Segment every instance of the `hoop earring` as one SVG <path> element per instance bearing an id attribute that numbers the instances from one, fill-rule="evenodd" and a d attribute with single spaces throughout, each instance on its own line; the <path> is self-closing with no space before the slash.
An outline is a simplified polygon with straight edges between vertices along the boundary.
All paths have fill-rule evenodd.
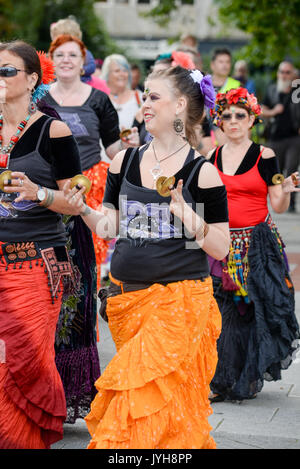
<path id="1" fill-rule="evenodd" d="M 176 118 L 173 123 L 173 127 L 175 132 L 177 135 L 181 135 L 183 131 L 184 127 L 184 123 L 183 122 L 180 118 Z"/>
<path id="2" fill-rule="evenodd" d="M 179 118 L 177 116 L 173 122 L 173 127 L 175 132 L 177 136 L 179 136 L 183 138 L 183 140 L 187 141 L 187 139 L 184 132 L 184 122 Z"/>

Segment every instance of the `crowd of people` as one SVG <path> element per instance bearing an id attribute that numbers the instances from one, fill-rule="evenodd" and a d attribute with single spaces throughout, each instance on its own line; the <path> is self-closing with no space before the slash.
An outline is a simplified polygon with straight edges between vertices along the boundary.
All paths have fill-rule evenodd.
<path id="1" fill-rule="evenodd" d="M 139 65 L 130 63 L 124 55 L 114 54 L 99 60 L 85 46 L 79 25 L 69 18 L 51 25 L 49 51 L 43 52 L 20 40 L 0 44 L 0 449 L 46 449 L 63 437 L 63 425 L 84 417 L 91 437 L 88 449 L 207 449 L 216 448 L 207 419 L 215 402 L 256 398 L 266 380 L 281 380 L 281 371 L 289 367 L 299 346 L 300 332 L 295 313 L 295 298 L 284 243 L 269 212 L 269 204 L 274 212 L 296 211 L 296 195 L 300 190 L 300 104 L 292 100 L 292 81 L 298 74 L 293 64 L 285 59 L 278 65 L 277 82 L 269 87 L 260 106 L 255 96 L 255 86 L 245 61 L 232 62 L 231 52 L 223 47 L 213 52 L 209 74 L 203 72 L 202 59 L 193 36 L 184 37 L 174 52 L 159 56 L 143 80 Z M 101 314 L 108 322 L 117 352 L 101 375 L 97 345 L 98 293 L 101 300 Z M 253 127 L 263 118 L 266 123 L 266 142 L 255 143 L 252 138 Z M 107 258 L 110 239 L 115 243 L 109 266 L 109 286 L 104 286 L 100 271 Z M 83 182 L 72 183 L 72 178 L 82 174 L 92 183 L 89 191 Z"/>

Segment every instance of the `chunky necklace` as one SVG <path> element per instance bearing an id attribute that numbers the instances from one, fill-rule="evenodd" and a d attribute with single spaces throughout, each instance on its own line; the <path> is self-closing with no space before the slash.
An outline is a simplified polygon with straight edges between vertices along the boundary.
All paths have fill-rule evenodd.
<path id="1" fill-rule="evenodd" d="M 187 142 L 182 146 L 178 149 L 172 153 L 163 158 L 159 160 L 157 157 L 154 146 L 153 141 L 152 144 L 154 155 L 156 160 L 156 164 L 151 170 L 150 168 L 150 172 L 154 180 L 154 185 L 156 185 L 156 182 L 158 178 L 162 175 L 163 171 L 160 165 L 160 163 L 164 161 L 180 151 L 181 150 L 189 143 Z"/>
<path id="2" fill-rule="evenodd" d="M 25 119 L 21 121 L 19 125 L 17 126 L 17 130 L 15 134 L 12 136 L 8 145 L 3 146 L 3 138 L 1 134 L 0 135 L 0 169 L 7 169 L 9 165 L 10 154 L 13 148 L 18 141 L 20 137 L 21 132 L 23 131 L 27 124 L 31 116 L 30 112 Z M 0 115 L 0 133 L 3 126 L 3 117 L 4 116 Z"/>

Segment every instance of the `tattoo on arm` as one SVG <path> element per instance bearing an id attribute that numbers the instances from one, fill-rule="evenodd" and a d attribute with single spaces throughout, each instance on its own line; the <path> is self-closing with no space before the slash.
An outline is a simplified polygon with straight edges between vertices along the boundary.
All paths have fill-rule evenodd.
<path id="1" fill-rule="evenodd" d="M 87 205 L 86 204 L 84 210 L 79 214 L 82 216 L 86 216 L 92 213 L 92 212 L 91 208 Z"/>

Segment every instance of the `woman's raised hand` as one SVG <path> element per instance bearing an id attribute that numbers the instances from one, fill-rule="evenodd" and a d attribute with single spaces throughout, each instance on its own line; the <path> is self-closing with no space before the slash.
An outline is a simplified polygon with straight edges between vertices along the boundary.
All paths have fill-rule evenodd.
<path id="1" fill-rule="evenodd" d="M 285 178 L 282 184 L 282 188 L 284 193 L 297 192 L 299 192 L 300 191 L 300 187 L 297 187 L 300 183 L 299 171 L 292 173 L 289 177 Z"/>

